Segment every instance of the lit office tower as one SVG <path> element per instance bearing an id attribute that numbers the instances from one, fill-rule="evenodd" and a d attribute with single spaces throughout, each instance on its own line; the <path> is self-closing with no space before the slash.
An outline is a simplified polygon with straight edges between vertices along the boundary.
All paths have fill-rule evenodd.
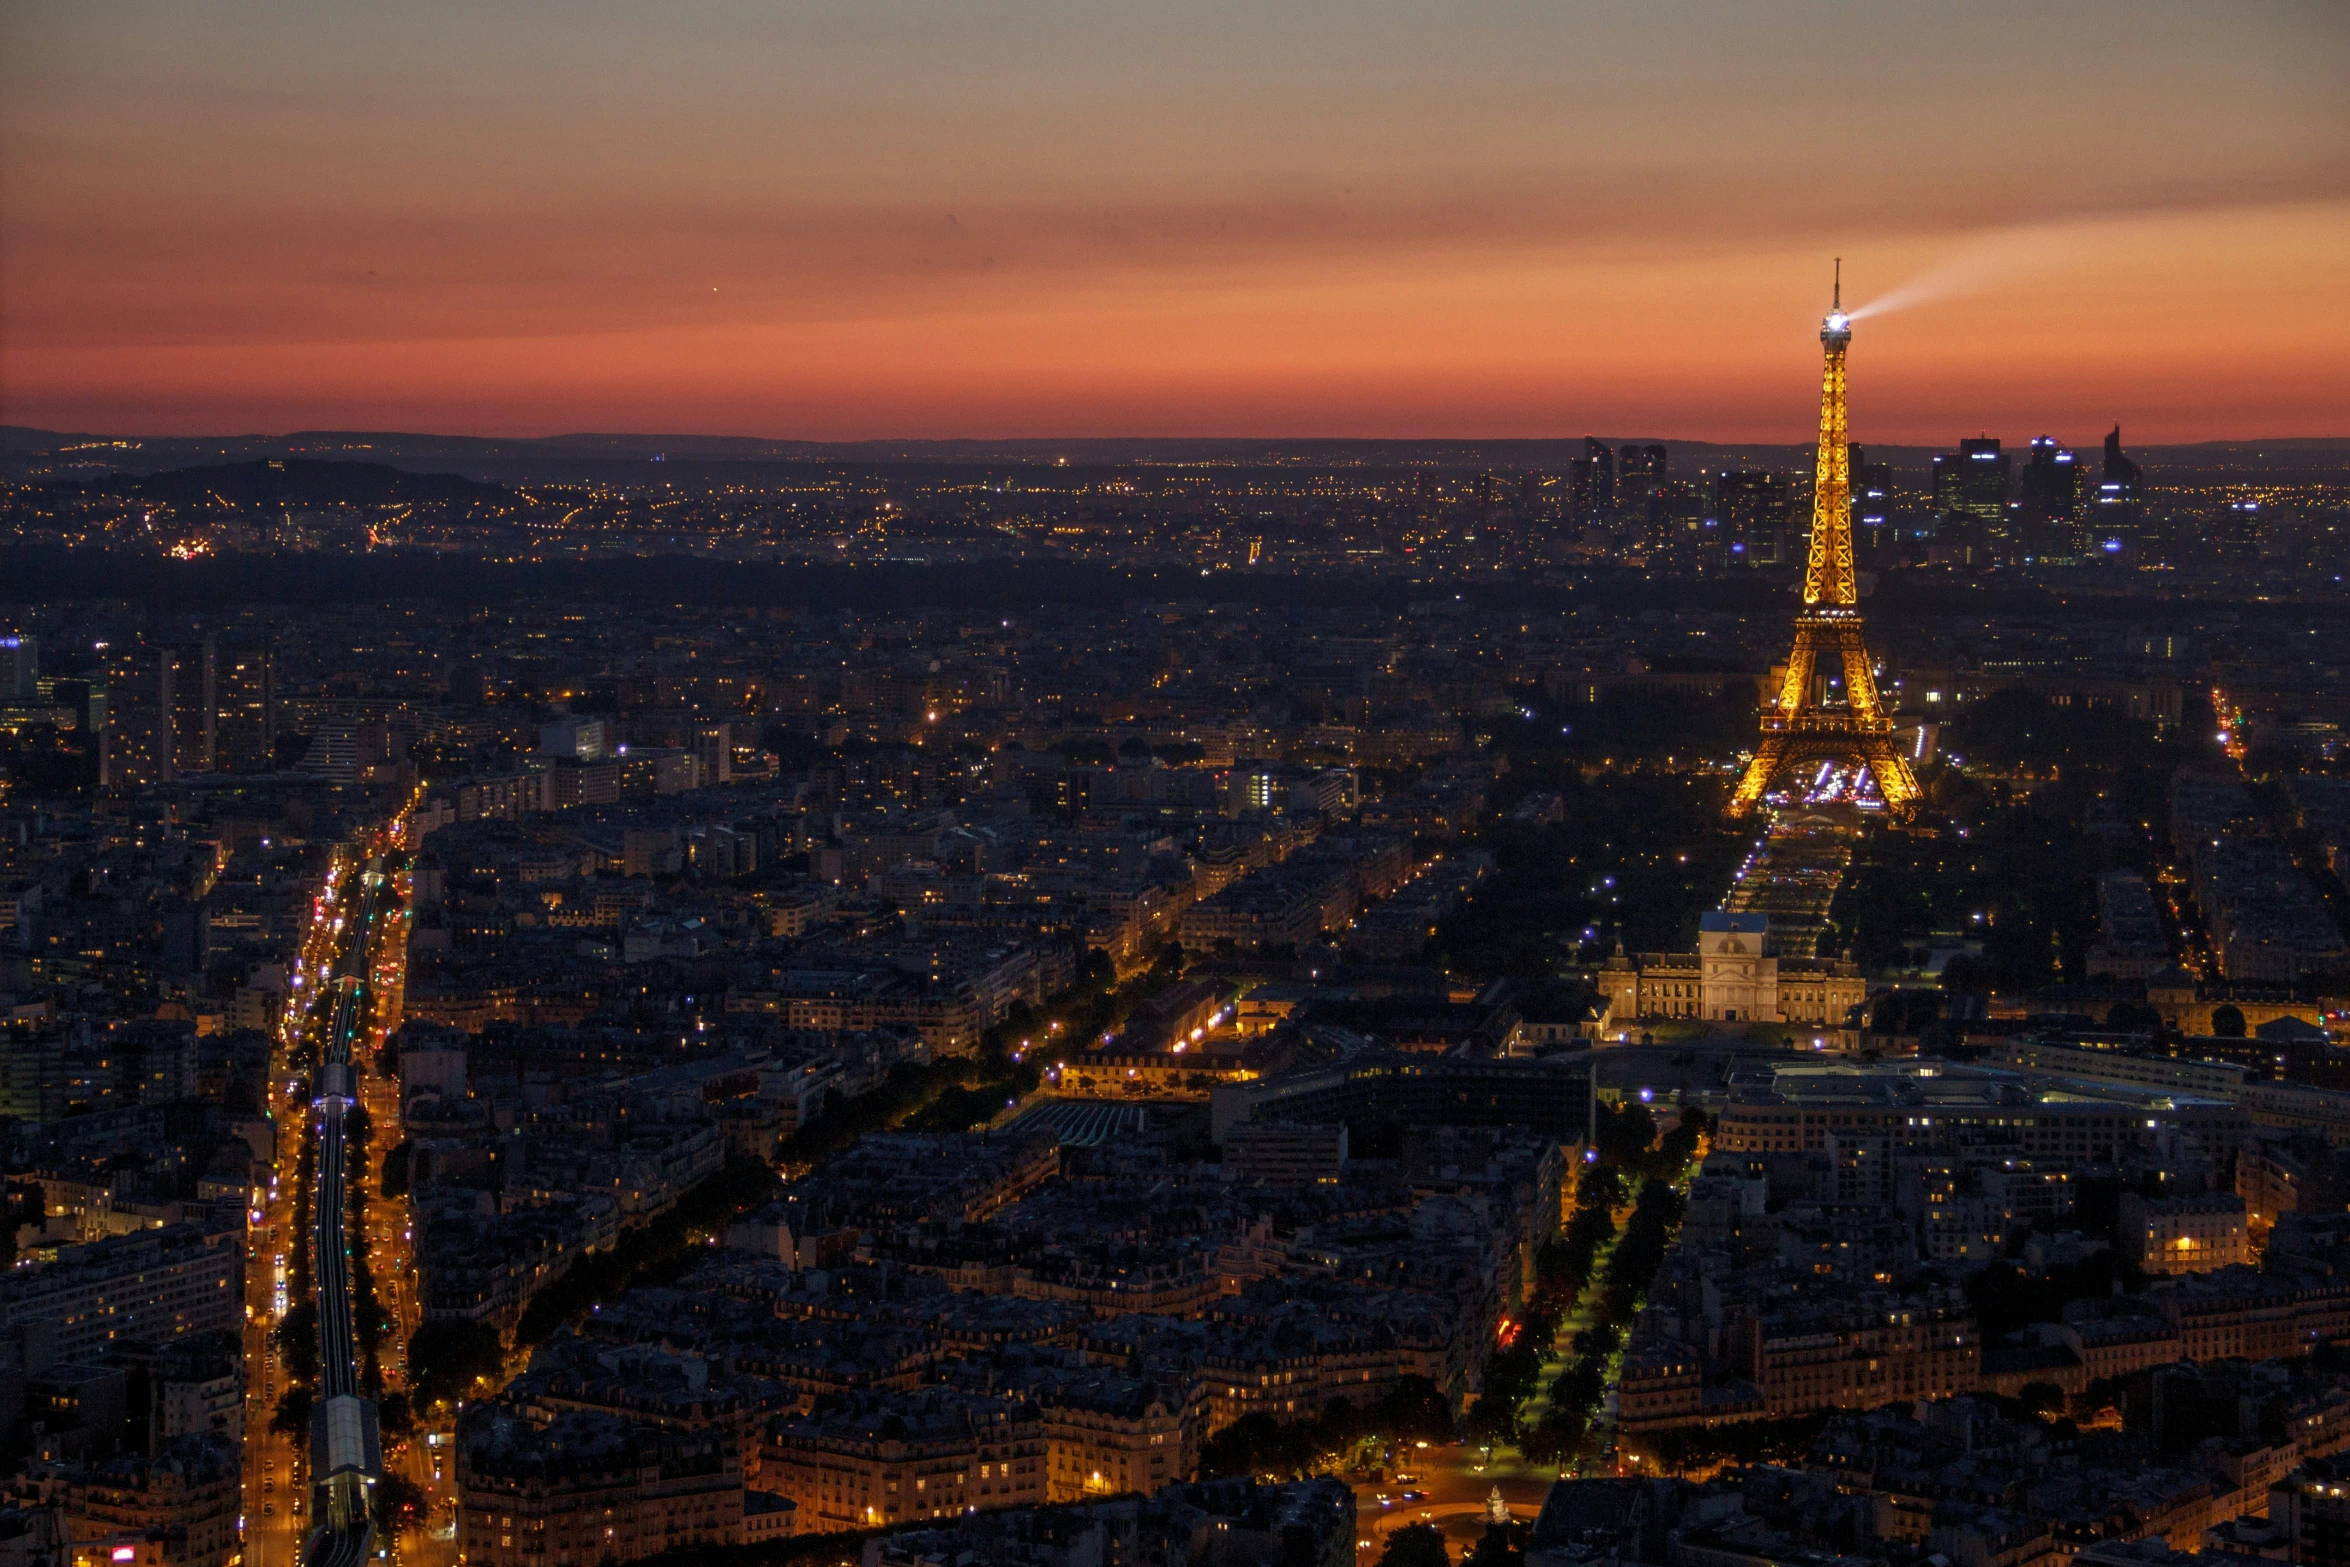
<path id="1" fill-rule="evenodd" d="M 704 784 L 730 782 L 734 741 L 734 725 L 728 722 L 697 724 L 692 730 L 691 747 L 699 761 L 699 774 Z"/>
<path id="2" fill-rule="evenodd" d="M 172 775 L 175 657 L 170 649 L 135 643 L 107 651 L 107 723 L 101 763 L 102 785 L 111 789 L 132 789 L 164 782 Z"/>
<path id="3" fill-rule="evenodd" d="M 217 652 L 214 638 L 205 636 L 170 645 L 165 651 L 173 664 L 170 713 L 171 755 L 175 772 L 211 772 L 215 766 L 217 698 Z"/>
<path id="4" fill-rule="evenodd" d="M 2101 534 L 2109 530 L 2116 536 L 2126 536 L 2135 532 L 2140 521 L 2142 498 L 2142 475 L 2140 466 L 2122 453 L 2120 428 L 2118 423 L 2104 440 L 2102 473 L 2092 520 Z"/>
<path id="5" fill-rule="evenodd" d="M 1623 498 L 1650 497 L 1667 481 L 1667 452 L 1663 445 L 1626 443 L 1619 449 L 1617 469 L 1618 493 Z"/>
<path id="6" fill-rule="evenodd" d="M 1653 526 L 1662 500 L 1667 477 L 1667 453 L 1663 445 L 1626 443 L 1619 448 L 1616 476 L 1618 505 L 1628 517 L 1641 524 Z"/>
<path id="7" fill-rule="evenodd" d="M 1890 524 L 1892 475 L 1891 463 L 1885 462 L 1868 463 L 1862 446 L 1851 443 L 1849 450 L 1851 518 L 1856 530 L 1856 541 L 1864 552 L 1880 547 L 1887 540 L 1884 531 Z"/>
<path id="8" fill-rule="evenodd" d="M 2073 453 L 2061 447 L 2053 438 L 2045 435 L 2031 441 L 2027 461 L 2019 477 L 2018 496 L 2026 522 L 2069 522 L 2074 516 L 2078 497 L 2077 464 Z"/>
<path id="9" fill-rule="evenodd" d="M 2027 554 L 2042 556 L 2072 554 L 2077 546 L 2075 529 L 2078 518 L 2078 476 L 2075 455 L 2044 434 L 2031 442 L 2026 463 L 2019 476 L 2016 513 L 2022 526 Z"/>
<path id="10" fill-rule="evenodd" d="M 264 772 L 272 767 L 277 735 L 277 719 L 273 648 L 265 642 L 222 646 L 215 659 L 216 691 L 214 753 L 217 766 L 225 772 Z"/>
<path id="11" fill-rule="evenodd" d="M 0 701 L 31 702 L 37 697 L 38 657 L 38 638 L 31 635 L 10 635 L 0 638 Z"/>
<path id="12" fill-rule="evenodd" d="M 1613 447 L 1596 438 L 1586 436 L 1584 456 L 1572 460 L 1569 477 L 1570 509 L 1577 520 L 1592 520 L 1613 509 L 1616 491 Z"/>
<path id="13" fill-rule="evenodd" d="M 2005 526 L 2011 464 L 1998 439 L 1984 437 L 1961 440 L 1958 453 L 1938 455 L 1933 462 L 1933 501 L 1938 520 L 1965 518 L 1995 529 Z"/>
<path id="14" fill-rule="evenodd" d="M 1785 535 L 1791 501 L 1789 484 L 1777 474 L 1757 471 L 1730 471 L 1717 475 L 1715 483 L 1715 511 L 1727 537 L 1734 565 L 1778 565 L 1785 553 Z"/>

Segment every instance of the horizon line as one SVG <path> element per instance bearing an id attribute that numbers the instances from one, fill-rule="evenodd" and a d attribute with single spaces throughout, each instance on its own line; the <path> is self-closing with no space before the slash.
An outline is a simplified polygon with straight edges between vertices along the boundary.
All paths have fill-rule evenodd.
<path id="1" fill-rule="evenodd" d="M 564 430 L 541 435 L 485 434 L 466 431 L 313 427 L 281 431 L 204 432 L 195 434 L 60 429 L 0 421 L 0 438 L 28 437 L 112 442 L 199 443 L 257 443 L 329 438 L 531 444 L 707 442 L 826 448 L 890 445 L 1019 446 L 1139 444 L 1312 445 L 1520 445 L 1569 444 L 1586 440 L 1638 444 L 1812 447 L 1815 440 L 1634 434 L 1472 435 L 1068 434 L 1036 435 L 883 435 L 835 438 L 697 431 Z M 2145 450 L 2191 446 L 2250 446 L 2305 447 L 2350 443 L 2350 429 L 2338 434 L 2311 436 L 2220 436 L 2126 444 Z M 1858 441 L 1865 448 L 1935 448 L 1935 441 Z"/>

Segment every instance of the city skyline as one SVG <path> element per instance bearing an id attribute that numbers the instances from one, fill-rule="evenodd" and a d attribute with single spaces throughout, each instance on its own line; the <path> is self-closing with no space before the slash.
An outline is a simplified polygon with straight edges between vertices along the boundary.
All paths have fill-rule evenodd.
<path id="1" fill-rule="evenodd" d="M 1861 313 L 1858 440 L 1937 443 L 1964 429 L 2057 430 L 2079 444 L 2118 420 L 2143 442 L 2337 435 L 2350 338 L 2341 318 L 2349 130 L 2328 105 L 2350 59 L 2350 32 L 2319 6 L 1908 13 L 1687 5 L 1628 17 L 1578 10 L 1435 17 L 1382 7 L 1336 24 L 1298 12 L 1020 10 L 988 22 L 920 8 L 565 12 L 560 33 L 524 13 L 319 18 L 250 5 L 194 16 L 18 7 L 0 27 L 0 421 L 131 435 L 386 428 L 517 436 L 580 430 L 682 430 L 779 438 L 1177 436 L 1506 438 L 1628 428 L 1712 440 L 1803 440 L 1811 331 L 1839 254 Z"/>
<path id="2" fill-rule="evenodd" d="M 0 6 L 0 1567 L 1237 1567 L 2350 1567 L 2350 311 L 2350 25 L 2339 0 L 1401 4 L 871 0 L 348 6 Z"/>

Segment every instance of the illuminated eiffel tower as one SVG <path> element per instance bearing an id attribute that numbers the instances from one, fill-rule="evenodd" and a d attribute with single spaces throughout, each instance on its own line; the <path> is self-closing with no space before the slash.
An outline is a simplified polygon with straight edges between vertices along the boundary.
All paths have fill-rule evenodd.
<path id="1" fill-rule="evenodd" d="M 1858 608 L 1849 501 L 1850 469 L 1846 401 L 1846 354 L 1851 338 L 1850 320 L 1840 309 L 1840 262 L 1833 306 L 1821 329 L 1825 360 L 1813 509 L 1802 610 L 1795 619 L 1793 645 L 1776 699 L 1763 713 L 1759 742 L 1728 807 L 1731 817 L 1745 816 L 1779 773 L 1802 763 L 1826 761 L 1866 767 L 1891 813 L 1903 818 L 1913 810 L 1920 791 L 1914 775 L 1893 741 L 1891 721 L 1881 704 Z M 1841 695 L 1830 700 L 1834 680 L 1820 678 L 1840 670 Z"/>

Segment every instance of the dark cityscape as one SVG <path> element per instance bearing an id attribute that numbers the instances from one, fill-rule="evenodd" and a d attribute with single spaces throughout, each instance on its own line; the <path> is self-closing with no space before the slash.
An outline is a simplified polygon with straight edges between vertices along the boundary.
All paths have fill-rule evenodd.
<path id="1" fill-rule="evenodd" d="M 1 20 L 0 653 L 0 1567 L 2259 1567 L 2350 1567 L 2350 457 L 2344 321 L 2198 325 L 2239 236 L 2276 301 L 2332 297 L 2350 205 L 2302 172 L 2339 148 L 2340 17 L 2283 3 L 2116 51 L 2232 103 L 2260 135 L 2027 63 L 2039 114 L 2144 138 L 2056 209 L 1983 188 L 1958 215 L 1856 218 L 1823 248 L 1782 149 L 1809 110 L 1689 112 L 1750 138 L 1767 188 L 1713 204 L 1706 240 L 1639 200 L 1582 236 L 1488 149 L 1507 96 L 1585 56 L 1647 84 L 1683 45 L 1740 94 L 1799 81 L 1804 44 L 1856 27 L 1856 60 L 1949 41 L 1941 21 L 1747 16 L 1379 19 L 1276 92 L 1301 45 L 1280 18 L 908 14 L 680 7 L 673 36 L 600 2 L 542 38 L 506 16 L 295 20 L 232 4 L 212 37 L 156 6 L 107 24 L 41 5 Z M 1291 167 L 1350 177 L 1302 107 L 1340 81 L 1412 82 L 1455 114 L 1417 168 L 1499 170 L 1445 205 L 1252 207 Z M 1853 190 L 1881 193 L 1943 148 L 2007 149 L 2007 87 L 1940 84 L 1914 107 L 1861 88 Z M 717 130 L 755 135 L 690 170 L 774 175 L 773 216 L 654 197 L 645 160 Z M 1534 383 L 1501 316 L 1546 248 L 1585 330 Z M 575 169 L 608 174 L 610 231 L 571 258 L 511 259 Z M 1636 242 L 1700 293 L 1630 365 L 1609 332 L 1664 289 Z M 917 233 L 929 162 L 993 157 L 1005 179 Z M 486 137 L 441 206 L 414 194 L 447 152 L 410 90 Z M 711 249 L 711 318 L 647 282 L 680 233 Z M 2241 197 L 2177 184 L 2207 134 L 2248 160 Z M 2100 0 L 2050 26 L 2074 63 L 2136 15 Z M 1333 109 L 1378 158 L 1420 109 Z M 958 48 L 1035 101 L 980 112 Z M 1169 125 L 1239 160 L 1196 192 Z M 367 165 L 362 133 L 413 137 L 346 196 L 318 184 Z M 273 192 L 205 154 L 272 146 Z M 2045 342 L 2001 335 L 2043 296 L 2065 302 Z M 855 209 L 785 153 L 828 147 Z M 1637 123 L 1660 150 L 1696 133 L 1649 105 Z M 432 84 L 403 50 L 465 39 Z M 365 230 L 382 275 L 329 254 Z M 1433 250 L 1401 212 L 1460 226 Z"/>

